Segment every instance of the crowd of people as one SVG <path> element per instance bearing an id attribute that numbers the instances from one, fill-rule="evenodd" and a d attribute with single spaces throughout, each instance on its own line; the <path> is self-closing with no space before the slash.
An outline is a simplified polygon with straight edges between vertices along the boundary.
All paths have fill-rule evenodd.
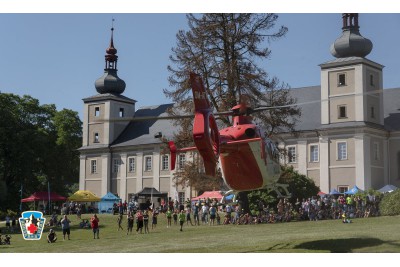
<path id="1" fill-rule="evenodd" d="M 61 210 L 60 214 L 66 214 L 71 215 L 76 214 L 80 219 L 81 214 L 86 213 L 93 213 L 95 212 L 95 208 L 94 207 L 90 205 L 85 205 L 87 204 L 83 203 L 82 204 L 77 202 L 71 201 L 71 202 L 63 204 Z"/>
<path id="2" fill-rule="evenodd" d="M 257 211 L 255 214 L 244 213 L 240 205 L 226 206 L 224 224 L 246 224 L 269 223 L 287 222 L 296 221 L 306 221 L 304 220 L 314 221 L 330 219 L 341 219 L 346 218 L 347 220 L 355 218 L 366 218 L 372 216 L 379 216 L 379 197 L 373 195 L 362 198 L 359 196 L 347 195 L 341 195 L 337 197 L 330 195 L 325 195 L 321 196 L 315 196 L 307 199 L 297 200 L 293 204 L 287 198 L 281 198 L 275 208 L 264 204 L 261 200 L 258 204 Z"/>
<path id="3" fill-rule="evenodd" d="M 184 230 L 185 221 L 187 226 L 214 225 L 276 223 L 296 221 L 314 221 L 330 219 L 341 219 L 344 223 L 352 222 L 352 218 L 366 218 L 372 216 L 379 216 L 379 204 L 380 200 L 379 196 L 369 195 L 364 197 L 349 195 L 342 195 L 336 196 L 328 194 L 290 202 L 288 198 L 280 198 L 277 205 L 266 205 L 263 201 L 259 201 L 256 209 L 251 212 L 245 212 L 238 203 L 219 203 L 217 199 L 201 199 L 193 202 L 188 199 L 184 202 L 172 201 L 153 209 L 153 204 L 144 210 L 138 209 L 138 205 L 116 204 L 118 212 L 116 227 L 117 231 L 124 231 L 125 224 L 126 235 L 132 234 L 136 222 L 135 233 L 140 234 L 150 234 L 150 229 L 149 225 L 151 221 L 151 231 L 157 227 L 158 217 L 165 218 L 167 229 L 174 226 L 179 227 L 179 232 Z M 67 217 L 75 213 L 80 220 L 82 205 L 74 203 L 63 203 L 60 220 L 55 212 L 48 221 L 47 226 L 51 228 L 47 236 L 47 242 L 54 243 L 57 239 L 57 235 L 54 230 L 56 226 L 62 229 L 63 240 L 71 240 L 70 219 Z M 93 230 L 93 239 L 99 239 L 100 234 L 99 227 L 99 218 L 95 212 L 90 219 L 84 219 L 79 223 L 79 227 Z M 15 229 L 16 223 L 15 217 L 6 216 L 6 228 Z"/>
<path id="4" fill-rule="evenodd" d="M 305 199 L 298 199 L 293 203 L 286 198 L 281 198 L 276 206 L 266 205 L 263 201 L 259 201 L 256 209 L 251 212 L 246 212 L 242 209 L 240 204 L 232 203 L 221 204 L 215 199 L 201 199 L 195 202 L 186 201 L 186 208 L 188 222 L 190 218 L 190 214 L 193 214 L 194 220 L 194 224 L 190 221 L 191 225 L 195 225 L 244 224 L 275 223 L 281 222 L 302 221 L 308 220 L 313 221 L 332 219 L 341 219 L 346 218 L 347 221 L 354 218 L 366 218 L 372 216 L 379 216 L 379 206 L 380 198 L 371 194 L 364 199 L 359 196 L 349 195 L 342 195 L 336 196 L 327 194 L 320 196 L 319 195 Z M 174 207 L 175 213 L 179 212 L 183 209 L 182 205 L 178 205 L 178 208 Z M 222 214 L 223 220 L 220 219 Z"/>
<path id="5" fill-rule="evenodd" d="M 153 209 L 151 204 L 149 209 L 143 210 L 138 209 L 138 205 L 133 205 L 121 202 L 115 204 L 118 211 L 117 226 L 118 231 L 124 231 L 123 222 L 126 213 L 126 235 L 131 234 L 136 221 L 136 232 L 148 234 L 150 221 L 152 230 L 157 226 L 157 219 L 161 213 L 166 219 L 166 227 L 169 228 L 173 225 L 179 225 L 182 232 L 184 223 L 194 226 L 205 225 L 212 225 L 273 223 L 310 220 L 308 221 L 313 221 L 329 219 L 349 219 L 375 216 L 379 216 L 379 197 L 373 196 L 368 196 L 362 199 L 360 196 L 346 195 L 334 196 L 329 194 L 290 202 L 288 198 L 281 198 L 276 207 L 267 205 L 261 201 L 259 201 L 256 211 L 250 212 L 244 212 L 240 204 L 234 203 L 227 203 L 223 204 L 219 203 L 217 199 L 202 199 L 195 201 L 191 201 L 188 199 L 184 202 L 172 201 L 164 202 L 157 208 Z M 86 222 L 82 228 L 89 228 L 89 222 Z"/>

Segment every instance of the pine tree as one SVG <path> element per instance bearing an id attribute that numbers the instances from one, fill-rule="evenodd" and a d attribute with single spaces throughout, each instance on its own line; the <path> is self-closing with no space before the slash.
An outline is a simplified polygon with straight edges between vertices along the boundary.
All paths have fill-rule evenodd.
<path id="1" fill-rule="evenodd" d="M 195 72 L 201 76 L 205 85 L 211 105 L 215 111 L 220 112 L 229 110 L 245 99 L 251 107 L 262 105 L 272 106 L 294 104 L 295 100 L 291 98 L 288 92 L 289 86 L 268 74 L 263 63 L 270 57 L 271 51 L 267 46 L 269 42 L 284 37 L 288 30 L 285 26 L 276 27 L 278 16 L 274 14 L 265 14 L 243 13 L 238 14 L 228 13 L 218 14 L 211 13 L 201 15 L 187 14 L 189 30 L 180 30 L 177 34 L 177 45 L 172 50 L 170 58 L 172 64 L 167 67 L 170 73 L 169 82 L 173 90 L 164 89 L 164 94 L 175 102 L 174 108 L 170 111 L 171 115 L 186 113 L 193 113 L 193 105 L 189 80 L 189 71 Z M 265 130 L 266 134 L 270 136 L 282 130 L 290 131 L 294 129 L 296 119 L 300 114 L 300 110 L 296 107 L 272 110 L 254 114 L 260 126 Z M 175 122 L 182 130 L 174 137 L 178 146 L 187 146 L 192 144 L 192 122 L 186 118 Z M 200 175 L 194 175 L 189 171 L 177 176 L 193 184 L 200 184 L 191 180 L 205 178 Z M 219 126 L 231 126 L 231 117 L 219 117 L 218 122 Z M 202 169 L 197 165 L 192 167 Z"/>

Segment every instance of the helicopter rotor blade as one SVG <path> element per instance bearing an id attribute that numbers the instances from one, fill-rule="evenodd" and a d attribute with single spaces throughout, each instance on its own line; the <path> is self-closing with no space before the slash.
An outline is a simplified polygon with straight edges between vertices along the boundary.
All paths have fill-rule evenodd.
<path id="1" fill-rule="evenodd" d="M 260 105 L 255 108 L 248 107 L 244 110 L 240 108 L 241 109 L 213 113 L 214 116 L 238 116 L 243 115 L 248 116 L 254 113 L 264 111 L 277 109 L 281 109 L 306 105 L 318 103 L 329 102 L 332 97 L 325 99 L 320 99 L 312 101 L 291 104 L 278 106 L 266 106 Z M 108 120 L 109 121 L 119 122 L 134 121 L 159 120 L 164 120 L 185 119 L 194 118 L 194 114 L 189 115 L 163 116 L 159 117 L 155 116 L 130 117 L 122 118 L 116 118 Z M 340 98 L 361 96 L 382 94 L 383 90 L 381 89 L 371 91 L 354 94 L 335 96 L 335 99 Z M 96 121 L 101 121 L 100 119 Z"/>
<path id="2" fill-rule="evenodd" d="M 373 90 L 371 91 L 354 94 L 342 95 L 328 98 L 324 99 L 319 99 L 317 100 L 304 102 L 291 104 L 278 106 L 265 106 L 261 105 L 251 111 L 251 113 L 256 112 L 268 110 L 279 109 L 287 108 L 312 104 L 319 103 L 328 102 L 332 99 L 344 98 L 349 97 L 366 96 L 370 95 L 374 96 L 375 95 L 382 94 L 384 90 L 380 89 L 377 89 L 379 90 Z"/>
<path id="3" fill-rule="evenodd" d="M 279 109 L 288 108 L 296 106 L 306 105 L 311 104 L 323 102 L 323 100 L 314 100 L 316 101 L 311 101 L 299 103 L 290 104 L 286 105 L 276 106 L 259 106 L 253 110 L 256 111 L 254 112 L 268 110 Z"/>
<path id="4" fill-rule="evenodd" d="M 229 116 L 234 115 L 234 112 L 230 111 L 227 111 L 223 112 L 218 112 L 212 114 L 215 116 Z"/>
<path id="5" fill-rule="evenodd" d="M 116 118 L 108 120 L 107 121 L 119 122 L 134 121 L 134 122 L 139 121 L 158 120 L 170 120 L 177 119 L 194 118 L 194 115 L 178 115 L 174 116 L 159 116 L 161 117 L 153 116 L 146 116 L 134 117 Z"/>
<path id="6" fill-rule="evenodd" d="M 244 112 L 242 111 L 233 112 L 233 111 L 222 112 L 219 114 L 224 115 L 249 115 L 253 113 L 258 112 L 269 110 L 280 109 L 295 107 L 300 106 L 312 104 L 327 102 L 331 101 L 332 97 L 331 98 L 314 100 L 312 101 L 303 102 L 277 106 L 268 106 L 260 105 L 255 108 L 247 107 L 247 108 Z M 379 90 L 374 90 L 372 91 L 354 94 L 335 96 L 334 98 L 336 99 L 341 98 L 352 97 L 374 95 L 382 94 L 384 90 L 380 89 L 377 89 Z"/>

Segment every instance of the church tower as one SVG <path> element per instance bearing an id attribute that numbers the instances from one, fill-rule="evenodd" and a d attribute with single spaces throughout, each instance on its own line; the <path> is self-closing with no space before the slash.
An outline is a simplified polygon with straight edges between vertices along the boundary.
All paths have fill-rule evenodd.
<path id="1" fill-rule="evenodd" d="M 340 123 L 359 122 L 365 122 L 382 125 L 384 124 L 383 100 L 383 96 L 382 92 L 383 84 L 382 72 L 383 66 L 365 58 L 371 51 L 373 46 L 371 41 L 360 34 L 359 29 L 358 14 L 352 14 L 346 13 L 341 15 L 343 20 L 342 35 L 332 44 L 330 49 L 331 53 L 336 59 L 320 65 L 321 69 L 321 123 L 324 125 Z"/>
<path id="2" fill-rule="evenodd" d="M 100 196 L 104 195 L 111 190 L 110 180 L 112 164 L 112 154 L 110 146 L 128 125 L 129 121 L 117 120 L 126 117 L 133 117 L 135 114 L 135 105 L 136 101 L 122 95 L 125 89 L 126 85 L 124 81 L 117 76 L 117 60 L 118 62 L 117 50 L 114 46 L 114 42 L 113 37 L 114 29 L 112 26 L 110 45 L 106 50 L 104 74 L 94 82 L 98 94 L 84 99 L 83 138 L 82 146 L 80 149 L 81 154 L 80 161 L 80 182 L 79 186 L 80 190 L 89 190 Z"/>
<path id="3" fill-rule="evenodd" d="M 99 94 L 88 98 L 83 99 L 85 105 L 84 110 L 84 115 L 83 146 L 100 145 L 110 145 L 126 127 L 128 122 L 115 121 L 116 119 L 126 117 L 134 117 L 135 105 L 136 101 L 121 95 L 124 92 L 126 85 L 124 81 L 117 76 L 117 50 L 114 46 L 113 35 L 114 28 L 111 28 L 111 39 L 109 47 L 106 49 L 104 74 L 95 81 L 95 88 Z"/>
<path id="4" fill-rule="evenodd" d="M 377 186 L 386 175 L 385 156 L 386 143 L 384 127 L 383 82 L 382 72 L 383 66 L 366 58 L 371 51 L 373 46 L 371 41 L 360 34 L 358 14 L 344 13 L 342 17 L 342 35 L 330 46 L 330 52 L 336 59 L 321 64 L 321 105 L 320 166 L 321 190 L 327 190 L 334 188 L 343 188 L 342 185 L 357 186 L 364 190 Z"/>

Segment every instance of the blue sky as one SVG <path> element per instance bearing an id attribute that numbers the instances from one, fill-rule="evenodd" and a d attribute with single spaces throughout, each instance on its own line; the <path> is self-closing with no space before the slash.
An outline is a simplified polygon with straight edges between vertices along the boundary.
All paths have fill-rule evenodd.
<path id="1" fill-rule="evenodd" d="M 0 91 L 4 93 L 27 94 L 39 100 L 41 104 L 55 103 L 58 109 L 68 108 L 79 112 L 81 118 L 83 111 L 83 98 L 97 94 L 94 85 L 95 80 L 103 75 L 105 49 L 109 46 L 111 22 L 114 17 L 114 44 L 118 51 L 118 75 L 127 85 L 124 95 L 138 101 L 137 107 L 170 103 L 163 95 L 162 90 L 169 87 L 167 67 L 172 48 L 176 43 L 176 33 L 181 29 L 187 29 L 186 12 L 197 12 L 191 8 L 177 8 L 169 7 L 158 9 L 133 8 L 129 6 L 116 9 L 120 1 L 112 1 L 110 8 L 104 9 L 83 5 L 83 9 L 64 9 L 48 7 L 42 10 L 36 6 L 30 10 L 30 1 L 25 9 L 16 13 L 13 5 L 0 14 L 0 27 L 2 62 L 0 66 Z M 272 51 L 270 59 L 263 63 L 267 72 L 294 88 L 320 84 L 320 69 L 318 65 L 334 58 L 329 51 L 329 47 L 341 34 L 341 9 L 329 14 L 325 10 L 305 9 L 294 10 L 275 5 L 271 11 L 278 11 L 278 25 L 285 25 L 290 29 L 285 37 L 268 44 Z M 361 34 L 373 42 L 374 48 L 367 58 L 385 66 L 384 71 L 384 88 L 400 87 L 399 71 L 400 51 L 398 45 L 400 41 L 400 15 L 399 10 L 387 8 L 386 13 L 372 13 L 382 11 L 378 9 L 369 10 L 361 9 L 359 21 Z M 219 11 L 225 7 L 216 6 L 210 10 L 198 8 L 199 12 L 210 12 Z M 269 12 L 268 6 L 262 6 L 262 12 Z M 239 10 L 247 11 L 247 7 L 239 6 Z M 102 6 L 102 1 L 96 1 L 96 5 Z M 258 12 L 257 6 L 249 11 Z M 350 13 L 355 8 L 349 6 Z"/>

